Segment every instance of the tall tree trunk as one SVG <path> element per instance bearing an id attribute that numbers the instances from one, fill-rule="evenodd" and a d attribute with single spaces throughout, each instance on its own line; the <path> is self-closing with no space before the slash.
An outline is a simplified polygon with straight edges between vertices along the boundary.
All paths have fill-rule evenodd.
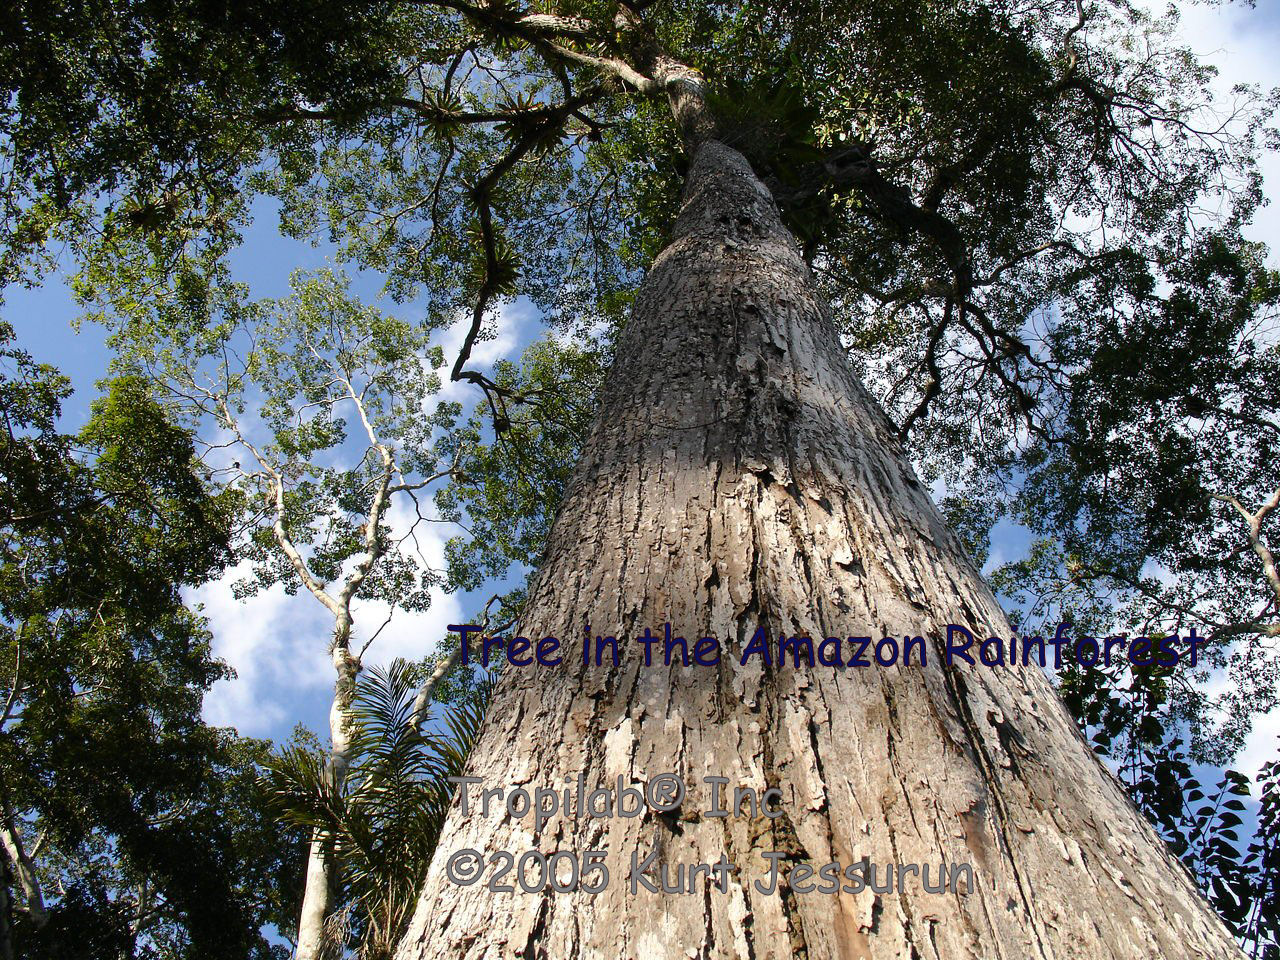
<path id="1" fill-rule="evenodd" d="M 340 955 L 340 945 L 330 942 L 327 927 L 333 908 L 337 869 L 331 838 L 317 829 L 312 836 L 309 847 L 295 956 L 296 960 L 319 960 Z M 331 648 L 331 655 L 337 677 L 329 716 L 331 748 L 325 773 L 335 788 L 340 788 L 345 780 L 350 761 L 352 726 L 350 710 L 361 662 L 349 653 L 350 616 L 340 619 Z"/>
<path id="2" fill-rule="evenodd" d="M 9 880 L 5 868 L 6 864 L 0 864 L 0 960 L 13 960 L 13 951 L 12 938 L 10 930 L 10 920 L 11 910 L 9 890 Z"/>
<path id="3" fill-rule="evenodd" d="M 1040 669 L 945 667 L 939 644 L 930 643 L 928 666 L 765 668 L 757 657 L 740 667 L 736 653 L 762 624 L 775 636 L 940 635 L 949 622 L 1008 637 L 1008 621 L 916 478 L 889 421 L 853 375 L 810 276 L 768 193 L 739 152 L 710 139 L 698 147 L 673 237 L 644 281 L 603 394 L 601 413 L 555 523 L 520 626 L 522 635 L 568 637 L 568 656 L 559 668 L 509 668 L 500 681 L 468 770 L 488 787 L 562 788 L 582 770 L 590 787 L 678 772 L 691 789 L 678 816 L 600 819 L 557 816 L 535 835 L 532 817 L 462 815 L 456 800 L 399 959 L 508 957 L 591 958 L 1065 958 L 1239 957 L 1233 941 L 1180 865 L 1090 751 Z M 606 850 L 611 882 L 602 893 L 501 893 L 449 883 L 444 866 L 462 848 L 491 852 Z M 901 892 L 761 893 L 752 883 L 768 875 L 767 851 L 784 851 L 791 862 L 973 864 L 973 892 L 930 894 L 910 875 Z M 624 643 L 622 665 L 584 668 L 578 653 L 584 628 L 629 639 L 669 621 L 683 636 L 731 638 L 719 667 L 644 667 L 635 647 Z M 716 863 L 722 854 L 739 867 L 726 892 L 701 881 L 692 895 L 629 890 L 631 852 L 656 850 L 663 864 Z M 708 818 L 707 775 L 782 795 L 782 817 Z"/>

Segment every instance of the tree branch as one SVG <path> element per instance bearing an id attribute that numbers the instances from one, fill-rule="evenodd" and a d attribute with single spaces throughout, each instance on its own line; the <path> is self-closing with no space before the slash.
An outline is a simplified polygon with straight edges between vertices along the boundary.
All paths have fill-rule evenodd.
<path id="1" fill-rule="evenodd" d="M 599 97 L 602 91 L 593 88 L 569 99 L 526 130 L 516 143 L 472 189 L 472 196 L 477 206 L 485 265 L 485 271 L 477 294 L 470 325 L 451 371 L 451 380 L 473 382 L 490 394 L 494 392 L 510 394 L 479 372 L 467 370 L 466 365 L 481 331 L 489 304 L 500 288 L 499 275 L 500 267 L 493 225 L 493 215 L 490 203 L 491 191 L 502 176 L 541 142 L 554 127 L 564 122 L 570 116 Z"/>
<path id="2" fill-rule="evenodd" d="M 1280 507 L 1280 487 L 1278 487 L 1264 504 L 1255 513 L 1250 513 L 1234 495 L 1211 494 L 1213 499 L 1232 506 L 1246 522 L 1250 547 L 1262 563 L 1264 575 L 1275 598 L 1275 602 L 1280 606 L 1280 576 L 1274 556 L 1268 547 L 1262 542 L 1261 533 L 1262 524 L 1268 515 Z"/>

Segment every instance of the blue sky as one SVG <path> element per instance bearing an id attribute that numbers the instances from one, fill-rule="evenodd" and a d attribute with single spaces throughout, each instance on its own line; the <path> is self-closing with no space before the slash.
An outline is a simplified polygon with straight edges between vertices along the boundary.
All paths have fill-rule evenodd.
<path id="1" fill-rule="evenodd" d="M 192 600 L 202 604 L 215 634 L 215 651 L 237 671 L 237 679 L 219 683 L 208 698 L 206 712 L 210 722 L 238 727 L 244 734 L 284 738 L 299 721 L 319 732 L 325 731 L 333 673 L 325 655 L 328 630 L 324 612 L 309 595 L 290 597 L 275 589 L 244 602 L 234 598 L 229 587 L 234 575 L 192 593 Z M 88 324 L 77 334 L 71 327 L 78 312 L 64 284 L 55 277 L 38 290 L 7 289 L 2 314 L 17 328 L 19 343 L 41 361 L 53 363 L 71 378 L 77 392 L 64 409 L 64 427 L 74 430 L 87 415 L 95 383 L 105 375 L 110 358 L 99 329 Z M 1220 68 L 1222 91 L 1239 82 L 1259 83 L 1266 89 L 1280 84 L 1280 1 L 1262 0 L 1252 9 L 1239 3 L 1220 6 L 1184 5 L 1183 35 L 1189 46 Z M 280 237 L 273 207 L 265 200 L 254 208 L 254 220 L 233 263 L 238 278 L 248 283 L 257 297 L 286 295 L 291 270 L 324 266 L 333 251 Z M 444 627 L 480 606 L 484 599 L 439 595 L 425 614 L 398 618 L 377 640 L 365 662 L 385 662 L 394 656 L 421 657 L 444 635 Z M 540 331 L 535 311 L 520 301 L 505 311 L 500 338 L 480 344 L 475 361 L 482 367 L 500 356 L 513 356 Z M 1275 754 L 1280 715 L 1261 722 L 1246 747 L 1240 768 L 1250 773 Z M 1280 250 L 1280 207 L 1265 208 L 1252 229 L 1252 236 Z M 1020 554 L 1024 538 L 1012 526 L 997 529 L 992 552 L 993 564 Z M 352 271 L 354 292 L 371 302 L 379 298 L 381 277 Z M 1265 158 L 1266 194 L 1280 199 L 1280 157 Z M 415 315 L 414 305 L 387 302 L 382 309 L 410 318 Z M 457 327 L 446 337 L 446 355 L 452 360 L 462 333 Z M 449 396 L 471 402 L 469 388 L 450 385 Z M 375 627 L 383 618 L 368 610 Z M 434 547 L 441 548 L 443 532 Z"/>
<path id="2" fill-rule="evenodd" d="M 304 592 L 290 597 L 278 587 L 242 601 L 232 595 L 231 584 L 248 571 L 232 570 L 222 580 L 189 592 L 190 601 L 201 606 L 214 634 L 214 653 L 235 668 L 236 679 L 217 683 L 206 700 L 205 714 L 210 723 L 237 727 L 244 735 L 285 739 L 298 722 L 325 736 L 334 674 L 325 652 L 332 621 L 314 598 Z M 19 345 L 39 361 L 53 364 L 71 379 L 75 392 L 62 409 L 63 430 L 75 430 L 87 419 L 98 381 L 107 375 L 111 357 L 101 328 L 89 323 L 73 329 L 80 311 L 62 277 L 53 277 L 37 289 L 7 288 L 2 315 L 15 326 Z M 315 246 L 279 235 L 275 201 L 259 200 L 253 208 L 253 221 L 232 261 L 235 278 L 250 285 L 254 297 L 284 297 L 290 292 L 289 277 L 294 270 L 334 266 L 334 248 L 326 244 Z M 420 660 L 445 634 L 445 625 L 464 621 L 489 597 L 436 593 L 430 611 L 411 615 L 398 613 L 370 648 L 365 663 L 384 663 L 397 656 Z M 522 299 L 503 308 L 498 338 L 476 344 L 471 367 L 488 371 L 495 359 L 517 356 L 542 330 L 535 310 Z M 383 310 L 410 319 L 422 313 L 415 303 L 399 304 L 382 295 L 383 277 L 342 265 L 352 280 L 351 292 L 366 302 L 379 302 Z M 363 644 L 362 625 L 373 631 L 384 621 L 385 607 L 367 605 L 357 612 L 356 644 Z M 450 530 L 428 531 L 425 552 L 434 565 L 443 566 L 442 549 Z M 447 383 L 439 396 L 469 405 L 479 397 L 469 385 Z M 461 343 L 463 323 L 449 330 L 441 342 L 451 363 Z"/>

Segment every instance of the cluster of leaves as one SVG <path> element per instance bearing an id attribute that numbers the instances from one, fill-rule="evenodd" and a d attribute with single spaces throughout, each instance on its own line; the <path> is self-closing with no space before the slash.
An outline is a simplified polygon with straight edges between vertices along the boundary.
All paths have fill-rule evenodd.
<path id="1" fill-rule="evenodd" d="M 272 756 L 266 782 L 277 811 L 287 822 L 316 833 L 340 865 L 338 908 L 329 924 L 330 947 L 337 955 L 350 948 L 360 960 L 390 959 L 410 920 L 454 791 L 447 778 L 462 775 L 466 757 L 478 734 L 491 685 L 481 678 L 466 695 L 458 698 L 425 730 L 414 719 L 414 697 L 422 678 L 422 667 L 397 659 L 386 668 L 371 668 L 358 682 L 351 709 L 355 722 L 351 765 L 341 785 L 335 785 L 326 765 L 327 756 L 305 734 Z"/>
<path id="2" fill-rule="evenodd" d="M 192 443 L 132 379 L 116 380 L 93 408 L 91 420 L 76 437 L 57 433 L 60 404 L 69 392 L 65 379 L 12 345 L 12 328 L 1 328 L 0 419 L 0 704 L 0 793 L 6 836 L 24 848 L 35 874 L 20 891 L 14 871 L 6 871 L 12 901 L 29 901 L 30 885 L 44 889 L 48 918 L 25 911 L 0 919 L 3 944 L 31 957 L 131 956 L 271 957 L 276 953 L 259 932 L 266 923 L 287 923 L 295 865 L 280 844 L 255 777 L 268 745 L 204 725 L 200 713 L 204 690 L 228 672 L 212 655 L 205 625 L 181 602 L 180 589 L 218 574 L 227 558 L 230 519 L 227 501 L 208 497 L 194 468 Z"/>
<path id="3" fill-rule="evenodd" d="M 1277 791 L 1280 760 L 1264 766 L 1256 781 L 1261 800 L 1255 825 L 1245 824 L 1251 802 L 1250 779 L 1237 771 L 1198 765 L 1184 737 L 1185 727 L 1169 708 L 1170 689 L 1176 681 L 1169 668 L 1116 664 L 1111 667 L 1070 665 L 1058 677 L 1063 699 L 1096 751 L 1110 761 L 1132 798 L 1200 884 L 1212 905 L 1253 957 L 1275 957 L 1280 948 L 1280 877 L 1276 870 L 1280 838 Z M 1207 787 L 1203 778 L 1212 775 L 1217 782 Z"/>
<path id="4" fill-rule="evenodd" d="M 348 278 L 331 270 L 292 276 L 293 294 L 278 301 L 248 302 L 243 288 L 232 284 L 207 286 L 202 309 L 189 313 L 181 302 L 154 304 L 132 316 L 116 319 L 117 367 L 140 379 L 171 415 L 194 431 L 205 479 L 236 507 L 235 556 L 250 563 L 253 573 L 237 585 L 243 595 L 281 583 L 290 594 L 350 577 L 349 563 L 366 555 L 373 558 L 352 599 L 379 600 L 398 610 L 424 610 L 439 579 L 417 546 L 418 526 L 436 519 L 423 513 L 417 495 L 438 469 L 430 445 L 441 416 L 429 414 L 431 397 L 438 389 L 441 352 L 429 344 L 430 330 L 388 315 L 351 297 Z M 387 514 L 396 495 L 410 498 L 412 516 L 396 530 Z M 282 536 L 300 554 L 301 569 L 281 546 Z M 377 493 L 385 482 L 387 492 L 373 514 Z M 377 525 L 372 544 L 367 534 L 370 520 Z"/>
<path id="5" fill-rule="evenodd" d="M 495 367 L 494 381 L 510 401 L 494 420 L 483 406 L 474 409 L 468 419 L 443 433 L 437 446 L 440 459 L 457 457 L 458 472 L 435 498 L 442 516 L 466 525 L 467 535 L 453 537 L 446 546 L 449 582 L 473 591 L 489 581 L 506 577 L 512 564 L 522 573 L 535 568 L 594 413 L 594 399 L 601 379 L 603 346 L 573 344 L 546 337 L 528 346 L 519 364 L 501 360 Z M 440 412 L 450 418 L 461 417 L 461 405 L 452 404 Z"/>

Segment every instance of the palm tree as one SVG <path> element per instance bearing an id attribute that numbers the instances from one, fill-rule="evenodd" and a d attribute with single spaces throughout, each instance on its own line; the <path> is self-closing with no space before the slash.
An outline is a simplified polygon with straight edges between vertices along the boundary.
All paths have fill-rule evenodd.
<path id="1" fill-rule="evenodd" d="M 398 658 L 385 668 L 371 668 L 358 683 L 351 709 L 356 726 L 351 766 L 337 786 L 326 772 L 324 753 L 304 743 L 294 743 L 274 755 L 266 777 L 283 820 L 322 833 L 337 864 L 337 909 L 328 922 L 325 956 L 336 957 L 349 947 L 360 960 L 388 959 L 411 917 L 452 796 L 448 777 L 460 775 L 480 726 L 491 688 L 490 677 L 482 677 L 445 709 L 433 729 L 426 729 L 413 708 L 421 668 Z"/>

